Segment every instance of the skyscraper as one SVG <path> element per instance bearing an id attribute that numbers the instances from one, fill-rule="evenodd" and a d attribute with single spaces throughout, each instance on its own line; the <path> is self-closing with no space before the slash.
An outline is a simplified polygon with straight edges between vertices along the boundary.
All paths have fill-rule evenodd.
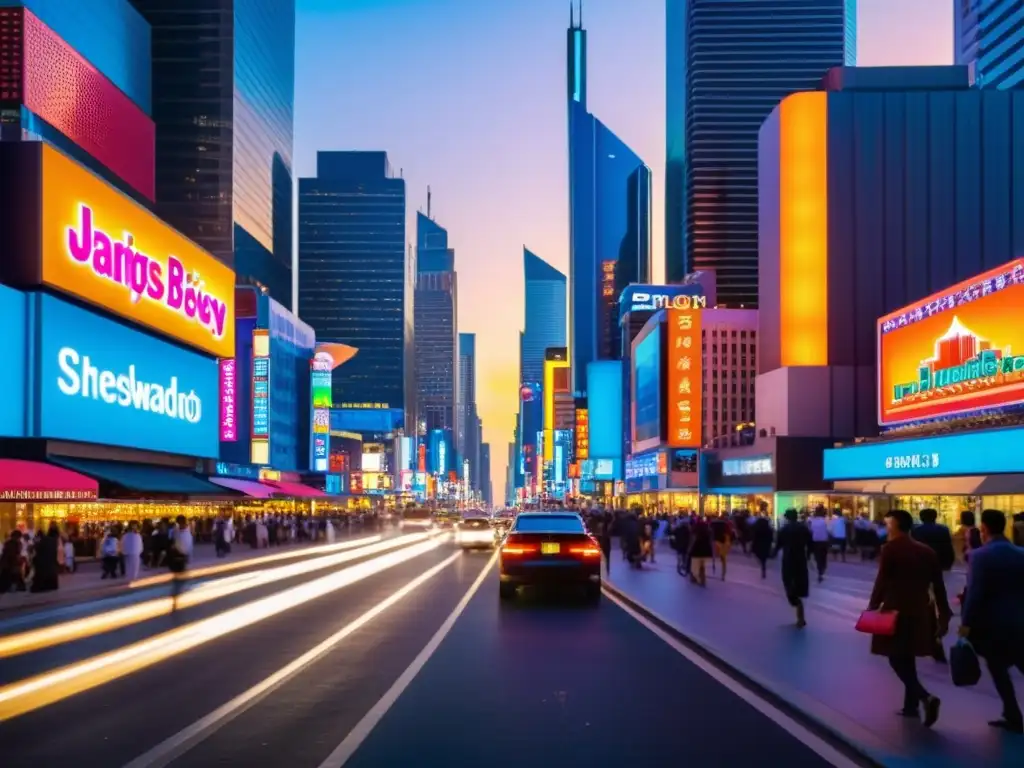
<path id="1" fill-rule="evenodd" d="M 463 460 L 470 460 L 470 481 L 474 483 L 479 470 L 479 433 L 476 397 L 476 378 L 475 333 L 459 333 L 459 371 L 458 434 L 457 439 L 460 446 L 460 454 Z"/>
<path id="2" fill-rule="evenodd" d="M 156 124 L 157 157 L 156 184 L 158 211 L 168 222 L 236 270 L 237 281 L 261 287 L 286 308 L 292 309 L 292 175 L 295 27 L 295 0 L 130 0 L 152 26 L 152 114 Z"/>
<path id="3" fill-rule="evenodd" d="M 353 359 L 335 371 L 333 379 L 334 407 L 403 410 L 405 425 L 414 424 L 415 402 L 412 312 L 412 295 L 405 249 L 406 196 L 405 181 L 394 176 L 385 152 L 330 151 L 317 153 L 317 177 L 299 179 L 298 224 L 299 271 L 298 292 L 301 317 L 315 329 L 319 342 L 341 342 L 360 349 Z"/>
<path id="4" fill-rule="evenodd" d="M 524 246 L 525 307 L 524 330 L 521 336 L 520 367 L 520 382 L 538 383 L 542 381 L 545 350 L 550 347 L 566 347 L 566 276 Z"/>
<path id="5" fill-rule="evenodd" d="M 718 303 L 733 306 L 757 306 L 758 242 L 758 203 L 757 148 L 759 128 L 778 102 L 791 92 L 814 89 L 830 67 L 856 63 L 856 0 L 666 0 L 666 160 L 665 215 L 666 271 L 669 282 L 678 282 L 686 273 L 713 269 L 717 275 Z"/>
<path id="6" fill-rule="evenodd" d="M 567 32 L 567 87 L 569 154 L 570 271 L 569 278 L 570 315 L 569 344 L 575 391 L 586 391 L 586 365 L 593 360 L 615 358 L 619 354 L 618 297 L 627 284 L 651 280 L 651 171 L 635 153 L 587 109 L 586 32 L 570 12 L 570 27 Z"/>
<path id="7" fill-rule="evenodd" d="M 456 426 L 458 379 L 457 287 L 457 277 L 454 266 L 454 250 L 448 248 L 448 232 L 430 217 L 428 201 L 428 213 L 417 212 L 417 271 L 414 307 L 415 325 L 415 365 L 418 415 L 428 434 L 435 429 L 443 429 L 456 438 L 458 433 Z M 461 446 L 454 440 L 456 452 Z"/>
<path id="8" fill-rule="evenodd" d="M 1024 4 L 1019 0 L 958 0 L 954 7 L 954 52 L 956 63 L 967 65 L 971 68 L 972 79 L 979 86 L 1005 89 L 1020 87 L 1024 81 Z"/>
<path id="9" fill-rule="evenodd" d="M 491 471 L 491 464 L 490 445 L 482 441 L 480 449 L 480 457 L 479 488 L 484 506 L 488 508 L 492 505 L 493 501 Z"/>

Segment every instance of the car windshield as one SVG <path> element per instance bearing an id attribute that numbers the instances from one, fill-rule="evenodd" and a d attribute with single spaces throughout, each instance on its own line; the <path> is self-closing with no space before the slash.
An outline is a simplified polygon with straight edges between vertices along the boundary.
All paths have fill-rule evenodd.
<path id="1" fill-rule="evenodd" d="M 408 520 L 426 520 L 431 518 L 431 512 L 427 509 L 413 509 L 403 511 L 403 517 Z"/>
<path id="2" fill-rule="evenodd" d="M 462 526 L 468 529 L 482 529 L 490 527 L 489 520 L 478 518 L 471 518 L 463 521 Z"/>
<path id="3" fill-rule="evenodd" d="M 514 531 L 520 533 L 584 533 L 584 527 L 580 517 L 573 515 L 520 515 L 516 520 Z"/>

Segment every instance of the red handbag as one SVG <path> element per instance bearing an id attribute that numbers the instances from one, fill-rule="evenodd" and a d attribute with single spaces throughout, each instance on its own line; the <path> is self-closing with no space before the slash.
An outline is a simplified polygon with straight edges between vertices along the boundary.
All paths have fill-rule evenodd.
<path id="1" fill-rule="evenodd" d="M 872 635 L 887 636 L 895 636 L 898 611 L 866 610 L 860 616 L 855 627 L 856 631 Z"/>

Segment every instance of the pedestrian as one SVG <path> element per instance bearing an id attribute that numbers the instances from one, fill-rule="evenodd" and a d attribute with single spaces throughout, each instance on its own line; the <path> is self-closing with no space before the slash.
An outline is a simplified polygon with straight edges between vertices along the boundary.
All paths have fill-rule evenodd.
<path id="1" fill-rule="evenodd" d="M 19 530 L 14 530 L 4 543 L 0 555 L 0 594 L 5 594 L 13 589 L 17 591 L 26 591 L 25 574 L 27 567 L 23 552 L 22 541 L 23 533 Z"/>
<path id="2" fill-rule="evenodd" d="M 129 583 L 136 581 L 139 576 L 143 546 L 142 536 L 139 532 L 139 524 L 132 520 L 122 538 L 121 545 L 121 551 L 125 566 L 125 574 Z"/>
<path id="3" fill-rule="evenodd" d="M 176 611 L 178 606 L 178 599 L 184 583 L 184 575 L 193 551 L 193 537 L 185 515 L 178 515 L 176 519 L 176 527 L 174 528 L 167 554 L 167 560 L 168 566 L 173 575 L 172 582 L 172 592 L 173 610 Z"/>
<path id="4" fill-rule="evenodd" d="M 708 561 L 713 559 L 714 554 L 713 547 L 713 536 L 710 526 L 705 518 L 696 518 L 692 524 L 688 557 L 689 565 L 689 577 L 692 583 L 706 587 L 706 573 Z"/>
<path id="5" fill-rule="evenodd" d="M 823 582 L 828 563 L 829 541 L 829 531 L 825 508 L 819 505 L 810 520 L 809 525 L 812 541 L 812 550 L 816 565 L 819 583 Z"/>
<path id="6" fill-rule="evenodd" d="M 766 579 L 766 563 L 772 552 L 774 535 L 773 526 L 765 514 L 759 514 L 750 527 L 751 543 L 751 550 L 760 564 L 762 579 Z"/>
<path id="7" fill-rule="evenodd" d="M 714 518 L 710 523 L 714 544 L 714 556 L 720 563 L 722 568 L 721 581 L 726 580 L 727 561 L 734 537 L 733 525 L 730 519 L 723 514 Z"/>
<path id="8" fill-rule="evenodd" d="M 101 579 L 113 578 L 117 578 L 117 572 L 119 561 L 119 542 L 112 528 L 107 530 L 107 532 L 101 544 L 102 570 Z"/>
<path id="9" fill-rule="evenodd" d="M 60 546 L 60 535 L 56 524 L 51 523 L 45 536 L 39 536 L 33 556 L 34 575 L 31 588 L 31 592 L 41 592 L 57 590 L 59 586 L 58 563 L 58 550 Z"/>
<path id="10" fill-rule="evenodd" d="M 773 555 L 777 555 L 780 550 L 783 554 L 781 568 L 782 579 L 787 600 L 796 611 L 796 626 L 801 629 L 807 625 L 803 600 L 809 596 L 809 584 L 808 553 L 812 547 L 811 533 L 806 525 L 799 520 L 799 515 L 796 509 L 788 509 L 784 515 L 786 522 L 779 531 Z"/>
<path id="11" fill-rule="evenodd" d="M 1018 703 L 1009 670 L 1014 667 L 1024 673 L 1024 550 L 1011 543 L 1005 535 L 1006 519 L 1004 514 L 996 510 L 984 510 L 981 517 L 982 546 L 971 553 L 968 586 L 961 617 L 960 637 L 969 638 L 976 652 L 985 659 L 1003 708 L 1002 718 L 988 722 L 990 726 L 1018 734 L 1024 734 L 1024 718 Z"/>
<path id="12" fill-rule="evenodd" d="M 847 522 L 841 509 L 835 509 L 829 525 L 829 530 L 830 544 L 834 552 L 841 558 L 842 562 L 846 562 L 846 553 L 848 544 L 847 539 Z"/>
<path id="13" fill-rule="evenodd" d="M 874 611 L 895 612 L 895 632 L 891 635 L 873 634 L 870 653 L 887 657 L 891 667 L 904 686 L 904 703 L 898 714 L 907 717 L 920 717 L 920 706 L 924 705 L 924 726 L 931 727 L 938 719 L 941 701 L 924 688 L 917 675 L 916 658 L 933 656 L 936 637 L 943 637 L 947 631 L 952 612 L 949 606 L 941 569 L 938 558 L 932 549 L 912 539 L 913 518 L 907 510 L 893 510 L 887 516 L 887 543 L 882 547 L 877 574 L 868 609 Z"/>
<path id="14" fill-rule="evenodd" d="M 952 537 L 948 527 L 937 523 L 937 510 L 930 508 L 920 510 L 919 517 L 922 524 L 914 528 L 911 535 L 917 541 L 928 546 L 935 552 L 942 570 L 947 573 L 952 567 L 955 561 L 955 552 Z M 936 636 L 933 657 L 939 663 L 947 663 L 946 653 L 941 638 Z"/>
<path id="15" fill-rule="evenodd" d="M 70 574 L 77 572 L 74 543 L 69 536 L 63 540 L 62 544 L 64 551 L 64 560 L 66 572 Z"/>

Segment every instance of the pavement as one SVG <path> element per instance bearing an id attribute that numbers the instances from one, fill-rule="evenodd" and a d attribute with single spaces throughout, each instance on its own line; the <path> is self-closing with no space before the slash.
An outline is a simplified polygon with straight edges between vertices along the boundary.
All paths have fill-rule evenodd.
<path id="1" fill-rule="evenodd" d="M 778 562 L 770 561 L 767 578 L 762 580 L 756 561 L 735 550 L 730 559 L 725 583 L 710 574 L 707 589 L 690 584 L 676 572 L 676 554 L 666 546 L 658 551 L 658 563 L 633 571 L 614 555 L 605 584 L 642 612 L 750 684 L 769 691 L 828 732 L 883 766 L 927 765 L 933 768 L 948 766 L 1024 766 L 1024 738 L 992 730 L 986 722 L 999 716 L 1002 708 L 986 673 L 975 688 L 954 688 L 947 667 L 929 659 L 919 659 L 919 672 L 924 686 L 943 700 L 940 720 L 932 730 L 893 714 L 902 704 L 902 687 L 883 658 L 869 655 L 870 639 L 852 628 L 867 605 L 876 570 L 874 563 L 830 561 L 823 584 L 815 585 L 813 566 L 810 598 L 806 601 L 808 627 L 797 631 L 794 614 L 783 594 Z M 945 576 L 951 601 L 964 584 L 965 573 L 958 571 Z M 947 646 L 954 641 L 958 624 L 955 619 L 945 642 Z M 1024 695 L 1024 679 L 1016 674 L 1018 696 Z"/>
<path id="2" fill-rule="evenodd" d="M 863 765 L 790 720 L 774 706 L 728 680 L 611 597 L 594 607 L 572 595 L 522 595 L 511 605 L 500 601 L 494 559 L 488 552 L 458 552 L 446 536 L 434 541 L 398 544 L 389 554 L 354 555 L 349 561 L 254 586 L 230 576 L 208 580 L 206 590 L 237 583 L 245 589 L 188 609 L 0 659 L 0 734 L 4 767 L 74 764 L 86 766 L 152 766 L 279 765 L 294 768 L 422 766 L 519 768 L 523 765 L 712 766 L 722 765 L 818 767 Z M 0 622 L 0 646 L 11 636 Z M 321 563 L 318 555 L 299 562 Z"/>

